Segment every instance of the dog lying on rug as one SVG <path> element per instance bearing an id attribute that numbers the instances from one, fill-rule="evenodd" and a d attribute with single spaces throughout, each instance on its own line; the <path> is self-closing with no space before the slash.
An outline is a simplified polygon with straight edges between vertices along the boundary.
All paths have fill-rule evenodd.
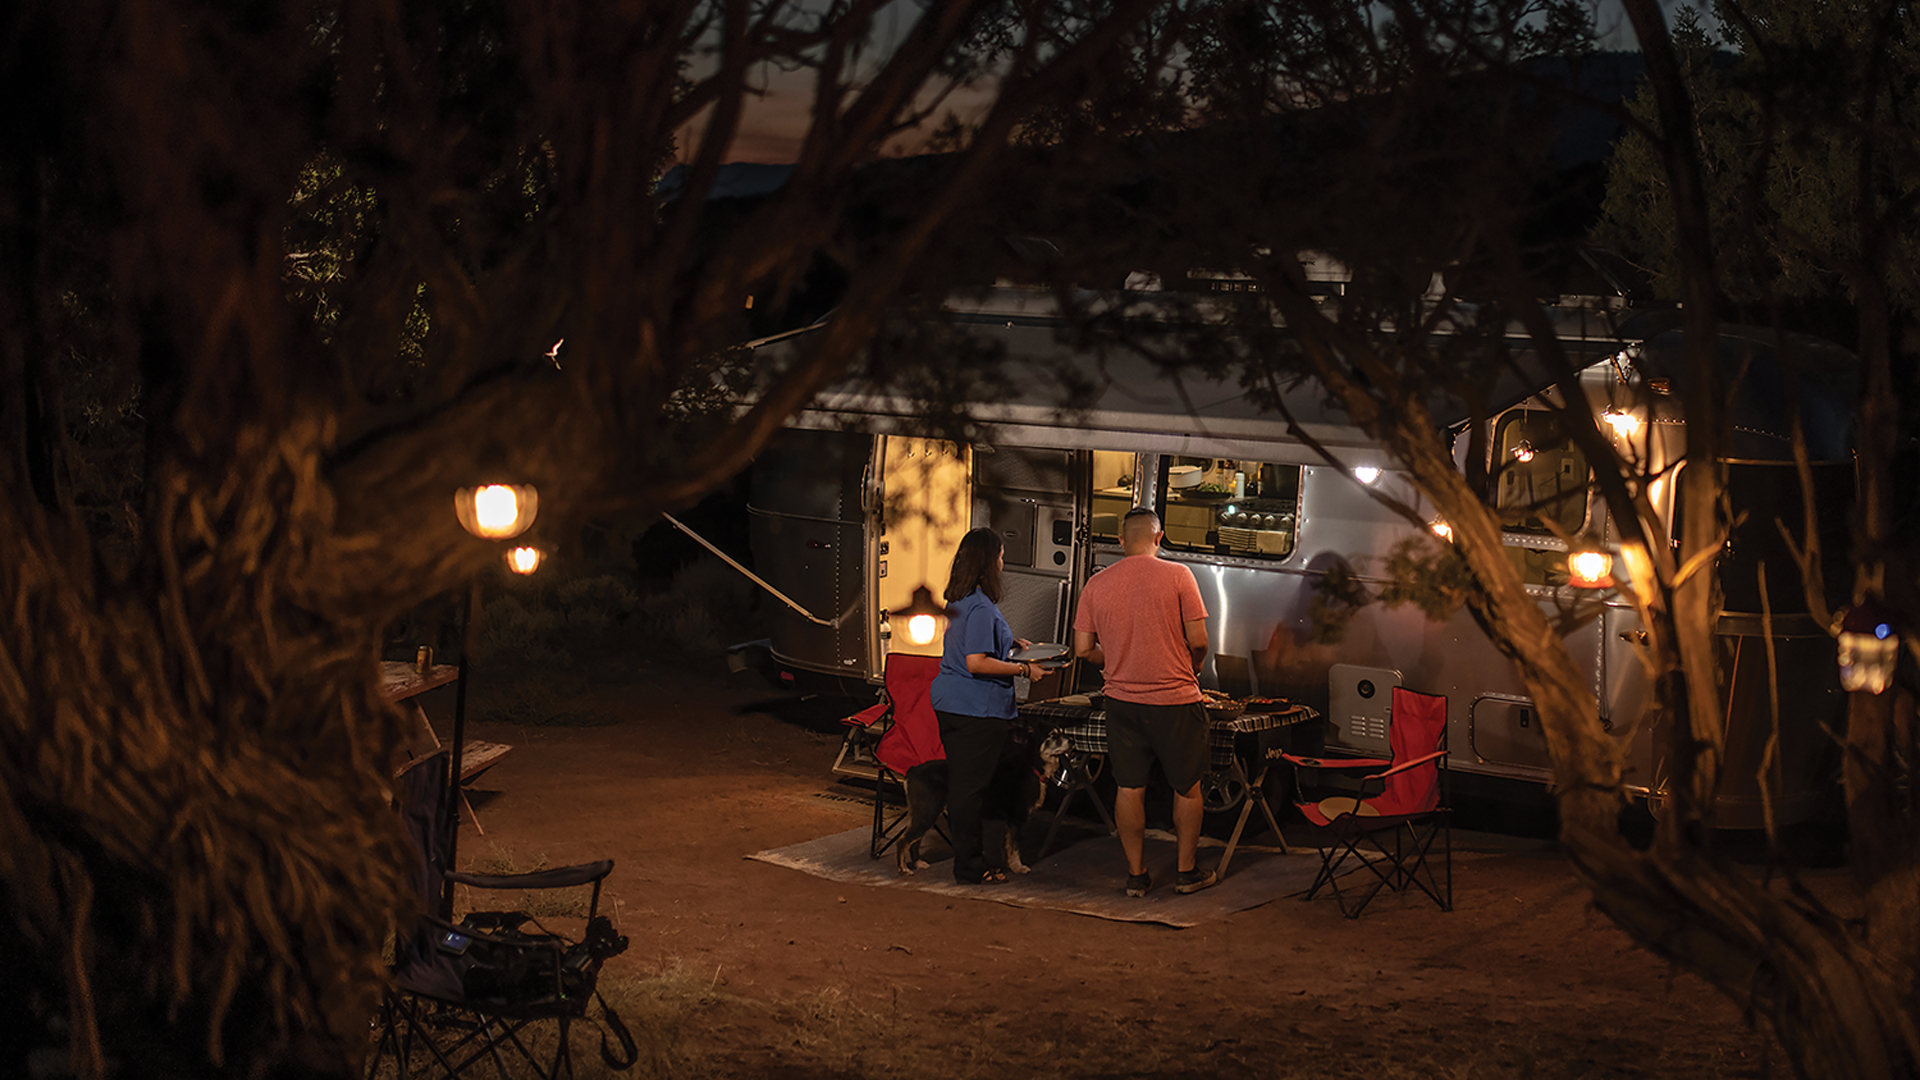
<path id="1" fill-rule="evenodd" d="M 1017 729 L 1010 732 L 983 799 L 982 820 L 1006 823 L 1006 866 L 1012 873 L 1030 873 L 1019 854 L 1019 835 L 1030 814 L 1044 802 L 1046 784 L 1057 778 L 1072 744 L 1067 737 L 1056 730 L 1048 730 L 1036 744 L 1029 735 Z M 944 759 L 923 762 L 909 769 L 904 776 L 910 823 L 896 845 L 899 874 L 910 875 L 931 865 L 920 858 L 920 842 L 947 806 L 948 766 Z"/>

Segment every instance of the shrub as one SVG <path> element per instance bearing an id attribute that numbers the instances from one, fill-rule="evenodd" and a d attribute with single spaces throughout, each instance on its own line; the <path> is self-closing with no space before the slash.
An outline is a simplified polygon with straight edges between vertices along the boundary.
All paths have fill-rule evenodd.
<path id="1" fill-rule="evenodd" d="M 741 574 L 717 560 L 705 559 L 690 563 L 675 574 L 667 588 L 641 601 L 640 631 L 659 646 L 694 655 L 716 655 L 728 645 L 758 635 L 758 599 L 756 587 Z"/>

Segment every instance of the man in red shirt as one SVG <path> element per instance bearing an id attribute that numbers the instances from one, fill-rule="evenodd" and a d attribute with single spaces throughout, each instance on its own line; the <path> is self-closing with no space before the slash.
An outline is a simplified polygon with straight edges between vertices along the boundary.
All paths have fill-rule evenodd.
<path id="1" fill-rule="evenodd" d="M 1086 584 L 1074 622 L 1074 656 L 1104 669 L 1109 758 L 1117 786 L 1115 818 L 1128 865 L 1127 896 L 1144 896 L 1151 885 L 1144 861 L 1145 789 L 1153 760 L 1158 760 L 1174 790 L 1174 818 L 1178 855 L 1176 891 L 1185 895 L 1216 883 L 1215 871 L 1198 869 L 1196 861 L 1203 811 L 1199 782 L 1209 766 L 1208 723 L 1196 676 L 1208 649 L 1205 606 L 1192 571 L 1183 564 L 1159 559 L 1162 525 L 1154 512 L 1138 506 L 1127 513 L 1121 525 L 1123 560 L 1093 575 Z"/>

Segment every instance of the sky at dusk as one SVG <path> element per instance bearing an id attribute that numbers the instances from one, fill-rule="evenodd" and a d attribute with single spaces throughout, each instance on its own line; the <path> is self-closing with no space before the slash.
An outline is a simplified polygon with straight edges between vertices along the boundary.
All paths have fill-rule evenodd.
<path id="1" fill-rule="evenodd" d="M 797 158 L 806 130 L 813 86 L 811 72 L 773 72 L 764 77 L 762 95 L 748 107 L 740 127 L 723 160 L 730 162 L 779 164 L 791 162 Z M 1634 37 L 1616 0 L 1600 0 L 1595 11 L 1602 49 L 1635 49 Z M 976 114 L 990 100 L 985 90 L 956 95 L 947 105 L 966 119 Z M 679 160 L 685 162 L 695 154 L 704 122 L 698 121 L 681 132 Z M 889 153 L 910 154 L 918 151 L 926 138 L 925 133 L 908 133 L 889 144 Z M 1688 5 L 1671 0 L 1661 0 L 1670 23 L 1679 7 Z M 1710 15 L 1702 12 L 1702 19 L 1710 27 L 1714 25 Z"/>

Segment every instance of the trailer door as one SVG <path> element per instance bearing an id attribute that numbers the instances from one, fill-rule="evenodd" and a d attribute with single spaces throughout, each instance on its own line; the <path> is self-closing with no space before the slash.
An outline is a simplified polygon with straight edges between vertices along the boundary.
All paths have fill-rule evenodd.
<path id="1" fill-rule="evenodd" d="M 888 613 L 909 606 L 914 590 L 924 585 L 940 602 L 956 548 L 969 525 L 970 492 L 967 448 L 939 440 L 883 435 L 879 452 L 879 486 L 884 495 L 879 499 L 869 561 L 876 603 L 869 608 L 876 648 L 872 670 L 882 672 L 887 651 L 939 657 L 944 649 L 943 627 L 926 643 L 910 642 L 904 625 L 894 625 Z"/>
<path id="2" fill-rule="evenodd" d="M 1002 447 L 978 448 L 974 455 L 974 524 L 995 528 L 1005 541 L 1004 595 L 998 605 L 1016 637 L 1038 642 L 1066 642 L 1070 607 L 1070 590 L 1075 560 L 1075 503 L 1072 484 L 1075 454 L 1069 450 Z"/>

